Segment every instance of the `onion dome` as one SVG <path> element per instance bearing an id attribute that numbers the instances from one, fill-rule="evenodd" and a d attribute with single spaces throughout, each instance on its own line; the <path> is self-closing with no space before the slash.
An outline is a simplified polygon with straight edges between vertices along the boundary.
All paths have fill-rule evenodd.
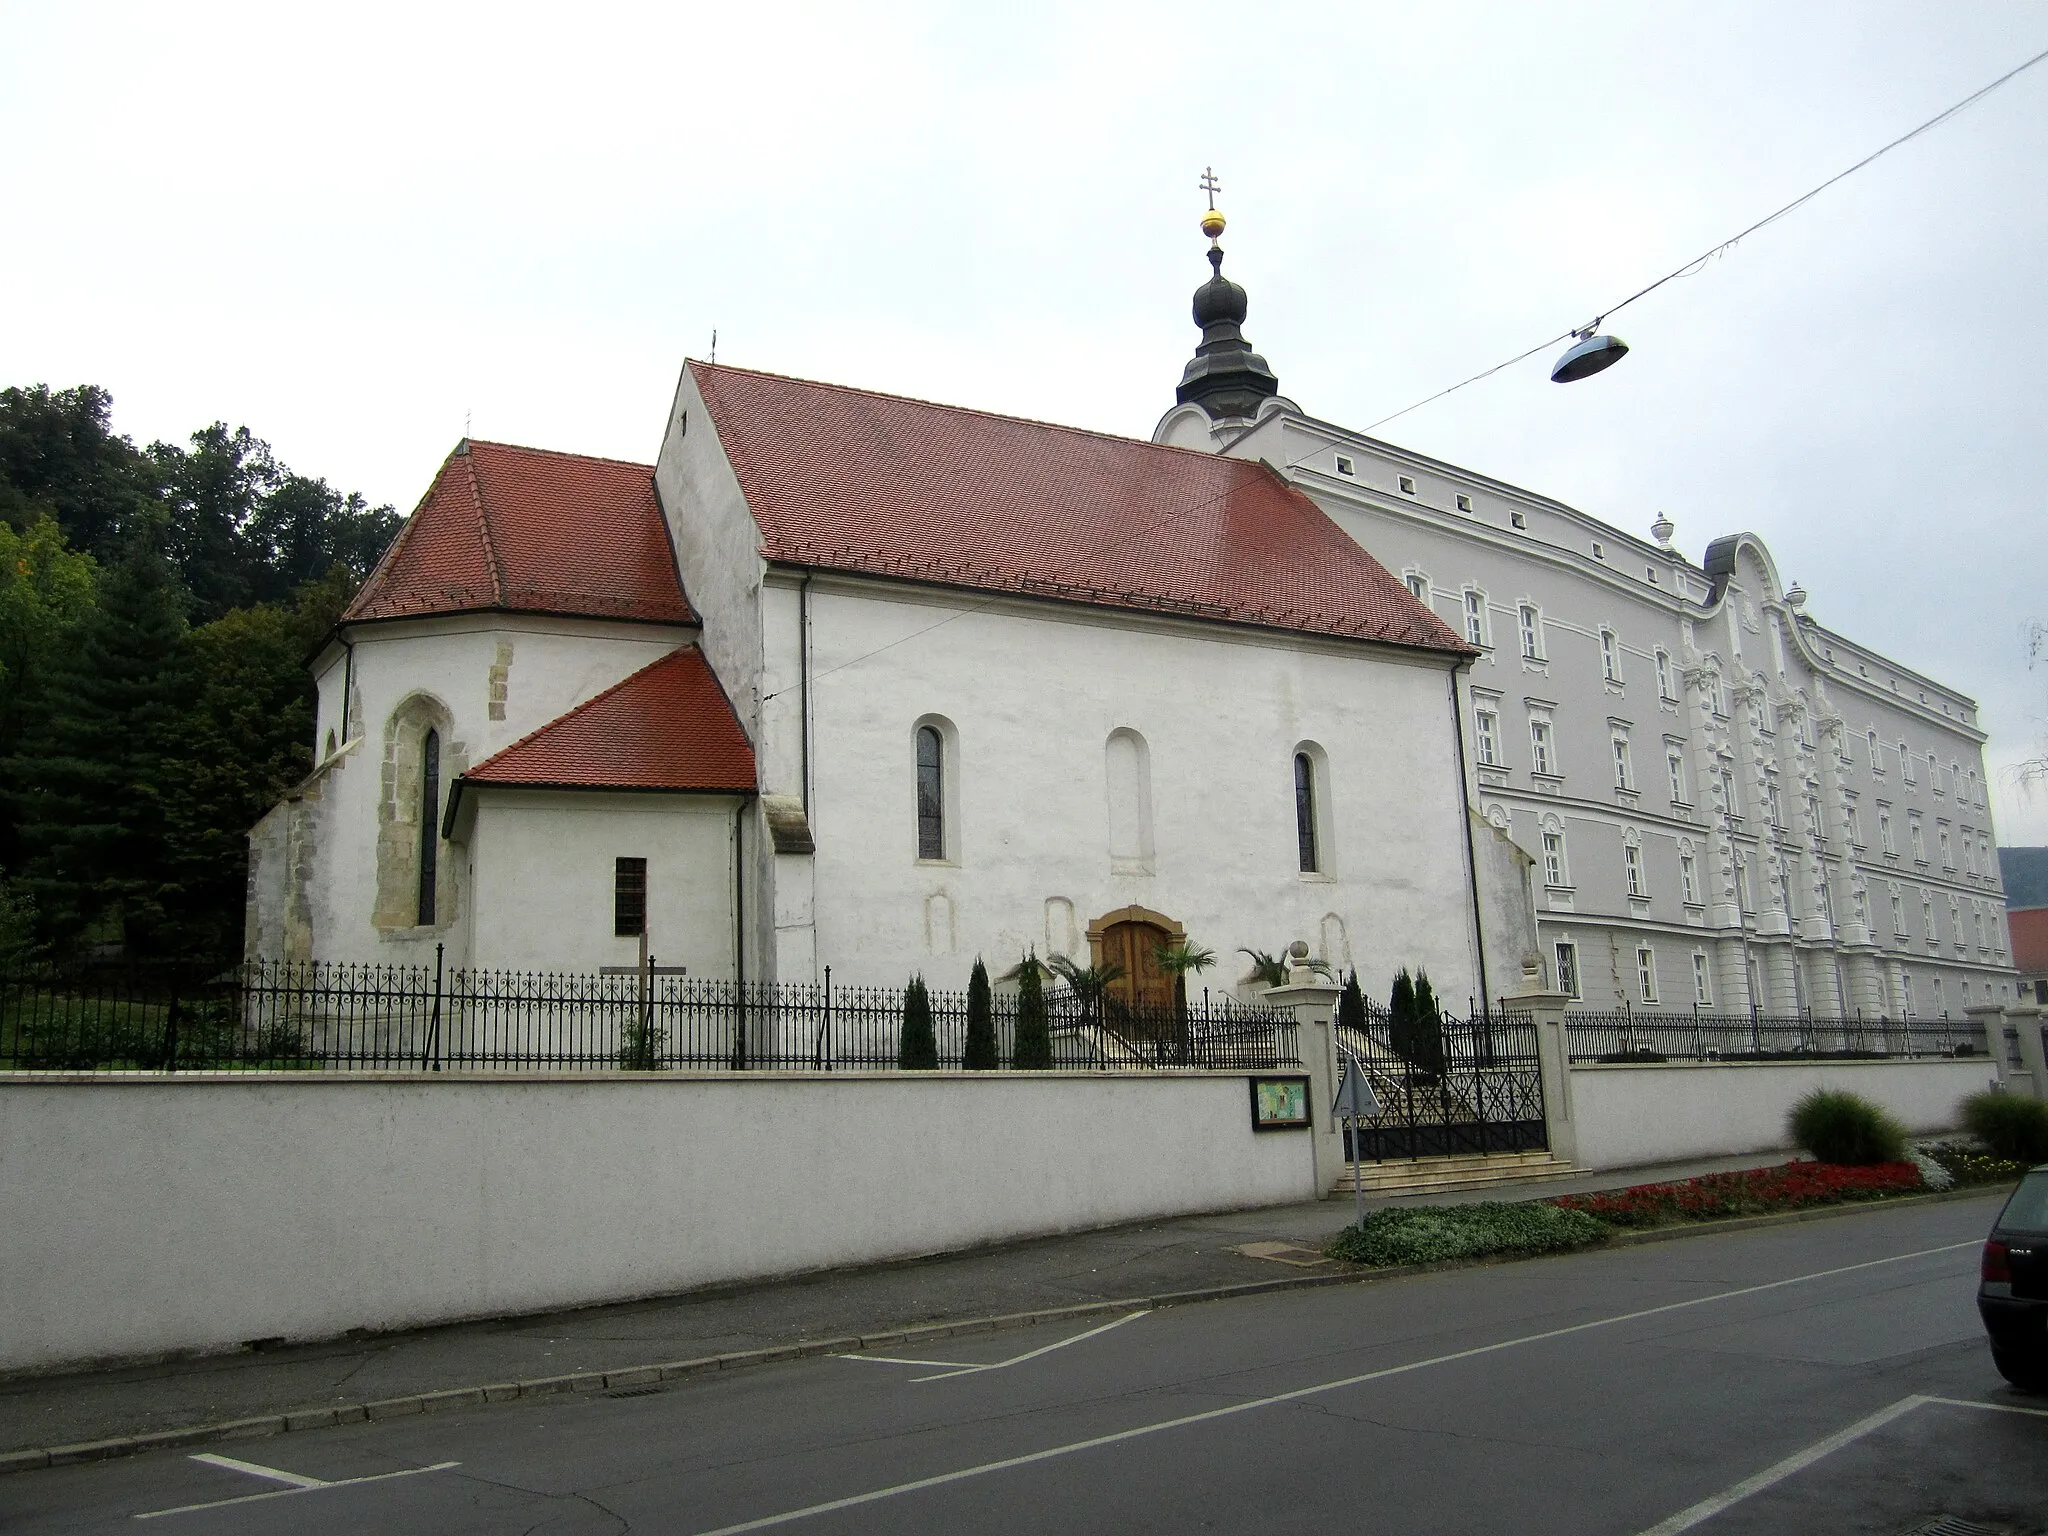
<path id="1" fill-rule="evenodd" d="M 1217 242 L 1227 222 L 1219 211 L 1209 209 L 1200 224 L 1211 243 L 1207 254 L 1213 276 L 1194 293 L 1192 312 L 1203 338 L 1186 367 L 1176 395 L 1179 403 L 1198 403 L 1213 420 L 1254 419 L 1262 402 L 1278 393 L 1277 377 L 1242 335 L 1241 326 L 1249 310 L 1246 290 L 1222 275 L 1223 250 Z"/>

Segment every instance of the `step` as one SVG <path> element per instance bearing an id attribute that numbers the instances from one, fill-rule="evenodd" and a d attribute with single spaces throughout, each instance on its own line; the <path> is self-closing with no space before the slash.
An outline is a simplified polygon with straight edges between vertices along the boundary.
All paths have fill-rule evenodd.
<path id="1" fill-rule="evenodd" d="M 1564 1177 L 1576 1172 L 1572 1164 L 1545 1153 L 1462 1158 L 1436 1158 L 1360 1165 L 1360 1182 L 1365 1192 L 1380 1197 L 1479 1188 Z M 1352 1168 L 1349 1164 L 1331 1186 L 1331 1198 L 1350 1194 L 1354 1188 Z"/>

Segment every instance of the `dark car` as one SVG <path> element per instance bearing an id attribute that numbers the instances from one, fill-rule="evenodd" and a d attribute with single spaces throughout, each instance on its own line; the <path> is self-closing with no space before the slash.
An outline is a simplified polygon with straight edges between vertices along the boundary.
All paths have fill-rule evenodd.
<path id="1" fill-rule="evenodd" d="M 1978 1307 L 1989 1337 L 1994 1364 L 2009 1383 L 2029 1391 L 2048 1391 L 2048 1164 L 2029 1171 L 2003 1208 L 1983 1249 Z"/>

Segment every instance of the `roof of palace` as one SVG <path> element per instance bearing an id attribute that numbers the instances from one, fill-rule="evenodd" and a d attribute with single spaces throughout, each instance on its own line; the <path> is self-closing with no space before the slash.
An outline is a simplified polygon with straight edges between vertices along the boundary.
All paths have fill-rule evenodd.
<path id="1" fill-rule="evenodd" d="M 699 649 L 693 645 L 675 650 L 474 766 L 462 777 L 467 784 L 502 787 L 751 792 L 756 784 L 754 753 L 726 695 Z"/>
<path id="2" fill-rule="evenodd" d="M 351 622 L 486 610 L 688 624 L 697 621 L 683 590 L 648 465 L 466 439 L 445 461 L 433 484 L 342 617 Z"/>
<path id="3" fill-rule="evenodd" d="M 718 365 L 691 363 L 694 377 L 772 561 L 795 565 L 1464 653 L 1472 648 L 1345 533 L 1310 498 L 1266 464 L 1045 423 Z"/>

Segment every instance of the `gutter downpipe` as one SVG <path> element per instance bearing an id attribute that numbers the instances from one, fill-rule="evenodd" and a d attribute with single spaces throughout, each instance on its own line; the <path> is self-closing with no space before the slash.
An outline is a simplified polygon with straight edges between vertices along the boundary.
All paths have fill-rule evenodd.
<path id="1" fill-rule="evenodd" d="M 813 574 L 807 571 L 799 588 L 799 647 L 801 731 L 801 799 L 807 823 L 809 819 L 811 780 L 810 621 L 808 596 Z"/>
<path id="2" fill-rule="evenodd" d="M 1482 1007 L 1490 1007 L 1491 991 L 1484 950 L 1483 920 L 1476 870 L 1476 853 L 1473 843 L 1473 811 L 1462 721 L 1462 706 L 1458 689 L 1458 678 L 1470 663 L 1462 660 L 1449 671 L 1450 701 L 1453 718 L 1464 825 L 1464 854 L 1472 916 L 1472 931 Z"/>

